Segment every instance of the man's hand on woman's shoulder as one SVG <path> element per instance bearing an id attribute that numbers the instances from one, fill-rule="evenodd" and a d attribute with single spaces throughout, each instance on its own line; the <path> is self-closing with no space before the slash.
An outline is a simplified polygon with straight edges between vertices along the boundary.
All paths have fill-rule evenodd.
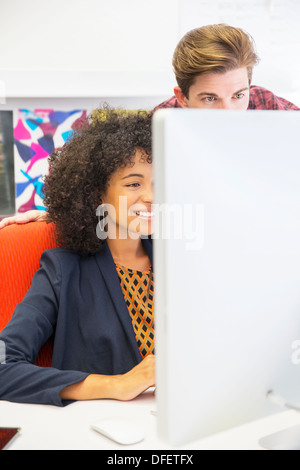
<path id="1" fill-rule="evenodd" d="M 42 210 L 31 210 L 24 213 L 9 217 L 6 217 L 0 221 L 0 229 L 1 229 L 9 225 L 16 224 L 24 224 L 29 222 L 38 221 L 45 221 L 47 218 L 47 212 Z"/>

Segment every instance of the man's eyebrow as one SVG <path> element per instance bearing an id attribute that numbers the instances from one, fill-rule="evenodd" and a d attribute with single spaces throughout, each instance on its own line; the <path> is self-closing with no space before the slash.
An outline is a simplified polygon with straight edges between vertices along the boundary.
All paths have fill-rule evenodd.
<path id="1" fill-rule="evenodd" d="M 239 90 L 232 94 L 237 94 L 250 89 L 248 88 L 250 87 L 245 87 Z"/>
<path id="2" fill-rule="evenodd" d="M 130 173 L 132 174 L 127 175 L 121 179 L 124 179 L 132 177 L 139 177 L 143 178 L 144 176 L 145 175 L 134 173 Z"/>
<path id="3" fill-rule="evenodd" d="M 197 95 L 199 96 L 210 96 L 217 97 L 219 96 L 215 93 L 207 92 L 202 92 Z M 249 87 L 244 87 L 246 88 L 243 88 L 239 90 L 234 92 L 233 95 L 235 95 L 244 91 L 249 90 Z"/>
<path id="4" fill-rule="evenodd" d="M 208 96 L 206 95 L 211 96 L 218 97 L 218 95 L 214 93 L 206 92 L 205 92 L 198 93 L 198 96 Z"/>

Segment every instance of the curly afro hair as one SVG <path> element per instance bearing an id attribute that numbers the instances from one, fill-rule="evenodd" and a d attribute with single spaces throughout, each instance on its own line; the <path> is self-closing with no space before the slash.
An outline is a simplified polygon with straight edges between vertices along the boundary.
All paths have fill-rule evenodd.
<path id="1" fill-rule="evenodd" d="M 43 191 L 44 195 L 44 203 L 48 211 L 48 221 L 56 223 L 57 235 L 57 241 L 60 245 L 85 254 L 93 254 L 101 250 L 104 242 L 97 237 L 96 230 L 98 219 L 96 213 L 97 208 L 101 203 L 101 196 L 106 190 L 111 176 L 118 169 L 131 163 L 137 149 L 144 150 L 148 156 L 147 161 L 151 164 L 151 115 L 143 111 L 135 111 L 131 112 L 112 109 L 106 106 L 96 111 L 96 116 L 91 121 L 87 122 L 74 132 L 70 141 L 59 150 L 52 153 L 49 158 L 50 170 L 44 181 Z"/>

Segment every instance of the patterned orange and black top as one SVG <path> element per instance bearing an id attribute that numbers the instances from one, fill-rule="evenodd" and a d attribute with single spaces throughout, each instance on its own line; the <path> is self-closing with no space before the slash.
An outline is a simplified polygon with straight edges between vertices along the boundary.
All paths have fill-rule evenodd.
<path id="1" fill-rule="evenodd" d="M 131 319 L 137 342 L 140 352 L 143 358 L 152 352 L 154 355 L 154 339 L 155 335 L 154 326 L 153 308 L 154 298 L 154 287 L 152 266 L 148 271 L 140 271 L 127 268 L 116 264 L 116 267 L 124 297 Z"/>

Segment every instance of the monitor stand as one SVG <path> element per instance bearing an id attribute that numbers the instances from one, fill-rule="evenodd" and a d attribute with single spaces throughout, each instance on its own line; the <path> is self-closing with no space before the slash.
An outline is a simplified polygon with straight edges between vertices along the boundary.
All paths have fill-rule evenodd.
<path id="1" fill-rule="evenodd" d="M 259 440 L 259 444 L 264 448 L 272 450 L 300 450 L 300 425 L 295 425 L 297 426 L 290 427 L 281 431 L 268 435 L 264 437 Z"/>

